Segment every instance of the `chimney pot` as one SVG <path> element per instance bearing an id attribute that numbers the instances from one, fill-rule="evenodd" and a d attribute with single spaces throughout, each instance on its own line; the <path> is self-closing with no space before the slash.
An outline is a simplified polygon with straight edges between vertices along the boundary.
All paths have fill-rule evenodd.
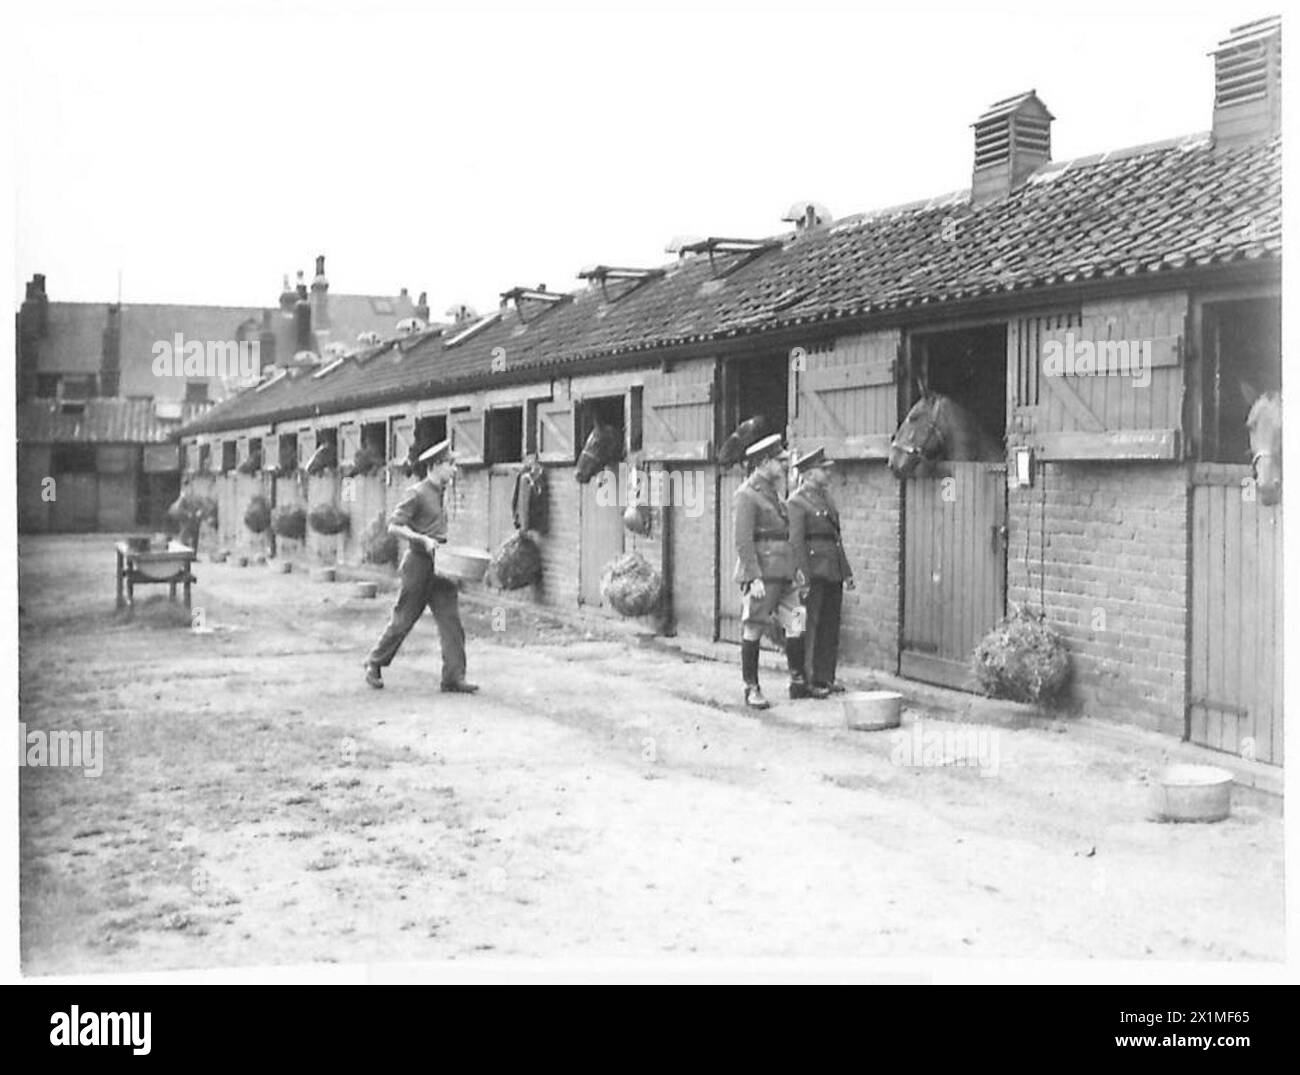
<path id="1" fill-rule="evenodd" d="M 329 284 L 324 271 L 325 255 L 318 255 L 316 259 L 316 274 L 311 286 L 312 321 L 316 329 L 322 331 L 328 331 L 331 326 L 329 311 L 328 296 Z"/>

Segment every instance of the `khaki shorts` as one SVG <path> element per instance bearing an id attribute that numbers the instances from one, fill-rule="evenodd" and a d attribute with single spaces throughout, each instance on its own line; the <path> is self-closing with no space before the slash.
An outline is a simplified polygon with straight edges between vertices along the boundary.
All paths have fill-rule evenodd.
<path id="1" fill-rule="evenodd" d="M 804 634 L 806 623 L 806 610 L 799 597 L 797 589 L 791 581 L 780 579 L 764 579 L 765 594 L 761 600 L 754 599 L 748 593 L 742 592 L 742 602 L 741 619 L 743 624 L 752 627 L 766 627 L 774 615 L 778 618 L 782 628 L 788 637 L 799 637 Z"/>

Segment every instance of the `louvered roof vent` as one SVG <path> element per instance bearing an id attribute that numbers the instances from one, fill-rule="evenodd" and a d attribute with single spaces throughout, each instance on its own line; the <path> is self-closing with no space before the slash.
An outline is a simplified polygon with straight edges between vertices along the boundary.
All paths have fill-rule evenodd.
<path id="1" fill-rule="evenodd" d="M 994 103 L 973 125 L 975 133 L 975 151 L 971 193 L 972 203 L 979 204 L 1004 197 L 1020 185 L 1041 166 L 1051 160 L 1050 125 L 1054 118 L 1033 90 Z"/>
<path id="2" fill-rule="evenodd" d="M 1212 129 L 1216 146 L 1229 146 L 1272 136 L 1280 129 L 1281 95 L 1281 20 L 1277 15 L 1233 28 L 1228 36 L 1210 53 L 1215 59 L 1215 93 Z"/>

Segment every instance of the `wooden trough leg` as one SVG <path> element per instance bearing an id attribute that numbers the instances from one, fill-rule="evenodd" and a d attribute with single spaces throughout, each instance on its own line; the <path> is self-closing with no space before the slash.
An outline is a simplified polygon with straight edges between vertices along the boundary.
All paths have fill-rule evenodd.
<path id="1" fill-rule="evenodd" d="M 115 608 L 120 611 L 124 605 L 123 581 L 124 571 L 124 558 L 121 550 L 116 550 L 116 575 L 115 584 L 116 588 L 115 603 Z"/>

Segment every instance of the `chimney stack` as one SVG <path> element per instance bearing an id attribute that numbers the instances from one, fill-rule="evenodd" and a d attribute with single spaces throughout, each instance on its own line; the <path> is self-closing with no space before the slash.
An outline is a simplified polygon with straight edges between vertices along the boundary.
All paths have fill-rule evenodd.
<path id="1" fill-rule="evenodd" d="M 295 348 L 299 351 L 315 351 L 312 329 L 312 308 L 307 287 L 303 279 L 304 273 L 300 270 L 297 274 L 297 296 L 293 311 L 295 334 Z"/>
<path id="2" fill-rule="evenodd" d="M 325 274 L 325 255 L 318 255 L 316 259 L 316 272 L 311 288 L 312 321 L 318 330 L 327 331 L 330 327 L 328 301 L 328 292 L 329 284 Z"/>
<path id="3" fill-rule="evenodd" d="M 35 274 L 26 285 L 25 298 L 17 318 L 16 384 L 17 398 L 21 400 L 30 398 L 35 394 L 37 369 L 39 362 L 39 341 L 48 334 L 48 299 L 46 293 L 46 277 L 42 274 Z"/>
<path id="4" fill-rule="evenodd" d="M 99 395 L 113 397 L 118 395 L 120 382 L 121 338 L 121 308 L 119 303 L 107 306 L 107 323 L 102 335 L 101 363 L 99 381 Z"/>
<path id="5" fill-rule="evenodd" d="M 1211 53 L 1215 63 L 1215 86 L 1212 131 L 1216 147 L 1231 147 L 1271 137 L 1280 131 L 1281 105 L 1281 21 L 1278 15 L 1232 28 L 1229 35 Z"/>
<path id="6" fill-rule="evenodd" d="M 297 295 L 290 285 L 288 273 L 283 275 L 282 291 L 280 295 L 279 302 L 280 309 L 283 314 L 292 316 L 297 299 Z"/>
<path id="7" fill-rule="evenodd" d="M 276 339 L 274 328 L 272 311 L 268 309 L 262 309 L 262 322 L 259 334 L 259 363 L 263 366 L 275 365 L 276 360 Z"/>
<path id="8" fill-rule="evenodd" d="M 975 132 L 975 156 L 971 187 L 971 204 L 978 205 L 1004 198 L 1023 183 L 1037 169 L 1051 160 L 1050 125 L 1054 118 L 1033 90 L 992 104 L 973 125 Z"/>
<path id="9" fill-rule="evenodd" d="M 427 324 L 430 322 L 430 311 L 427 296 L 427 292 L 421 291 L 415 310 L 415 315 Z"/>

